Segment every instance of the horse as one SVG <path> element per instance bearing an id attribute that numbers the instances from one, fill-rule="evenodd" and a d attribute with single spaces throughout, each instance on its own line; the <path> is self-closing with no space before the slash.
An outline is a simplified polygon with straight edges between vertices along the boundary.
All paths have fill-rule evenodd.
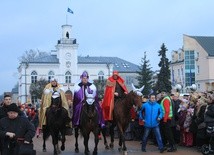
<path id="1" fill-rule="evenodd" d="M 46 124 L 43 129 L 43 152 L 46 152 L 46 144 L 45 142 L 47 138 L 51 135 L 52 139 L 52 143 L 54 148 L 54 155 L 58 155 L 60 152 L 58 145 L 59 137 L 60 134 L 61 138 L 61 151 L 64 151 L 65 149 L 65 142 L 66 124 L 69 123 L 70 119 L 68 113 L 68 111 L 63 107 L 62 106 L 62 102 L 60 94 L 57 92 L 53 92 L 51 100 L 51 104 L 49 108 L 47 108 L 46 113 Z"/>
<path id="2" fill-rule="evenodd" d="M 113 116 L 113 120 L 111 123 L 109 131 L 110 133 L 111 138 L 111 142 L 109 145 L 112 150 L 114 146 L 114 130 L 115 126 L 117 126 L 119 139 L 119 146 L 118 150 L 121 152 L 122 150 L 124 154 L 127 154 L 127 148 L 125 142 L 125 132 L 131 120 L 131 114 L 130 112 L 133 105 L 138 106 L 142 103 L 142 93 L 141 93 L 144 87 L 144 86 L 139 89 L 135 88 L 133 84 L 132 83 L 132 88 L 133 90 L 128 93 L 124 98 L 117 100 L 114 104 Z"/>
<path id="3" fill-rule="evenodd" d="M 84 150 L 85 155 L 88 155 L 90 152 L 88 147 L 88 143 L 91 131 L 94 135 L 95 146 L 93 151 L 93 155 L 97 155 L 97 146 L 99 142 L 99 136 L 98 138 L 100 127 L 99 128 L 98 116 L 99 118 L 96 108 L 95 104 L 99 104 L 95 102 L 95 99 L 96 93 L 94 90 L 93 94 L 88 94 L 87 89 L 85 92 L 86 98 L 86 102 L 83 106 L 83 107 L 80 118 L 80 131 L 84 139 L 85 152 Z"/>

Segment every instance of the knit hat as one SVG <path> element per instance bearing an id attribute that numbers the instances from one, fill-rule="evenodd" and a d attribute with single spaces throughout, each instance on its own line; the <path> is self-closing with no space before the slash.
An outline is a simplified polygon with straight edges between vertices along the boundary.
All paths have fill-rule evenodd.
<path id="1" fill-rule="evenodd" d="M 9 113 L 11 111 L 19 113 L 20 111 L 20 110 L 16 104 L 17 103 L 11 103 L 8 107 L 7 109 Z"/>

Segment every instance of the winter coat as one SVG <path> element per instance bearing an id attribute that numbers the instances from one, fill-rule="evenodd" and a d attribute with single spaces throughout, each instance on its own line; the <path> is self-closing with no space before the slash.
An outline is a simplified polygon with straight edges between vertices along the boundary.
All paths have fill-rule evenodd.
<path id="1" fill-rule="evenodd" d="M 163 112 L 161 106 L 156 102 L 151 102 L 150 101 L 146 102 L 146 103 L 142 105 L 141 109 L 140 116 L 139 118 L 144 121 L 144 125 L 145 127 L 149 127 L 151 128 L 155 127 L 159 125 L 159 121 L 163 118 Z M 144 115 L 143 116 L 142 111 L 144 111 Z"/>

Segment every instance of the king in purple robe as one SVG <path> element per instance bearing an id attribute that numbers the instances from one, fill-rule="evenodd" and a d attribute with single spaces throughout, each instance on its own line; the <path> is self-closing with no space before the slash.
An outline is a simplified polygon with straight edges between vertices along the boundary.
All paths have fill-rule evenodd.
<path id="1" fill-rule="evenodd" d="M 80 117 L 84 102 L 85 104 L 86 102 L 85 90 L 87 90 L 88 93 L 91 94 L 95 92 L 96 92 L 95 101 L 96 110 L 97 110 L 99 118 L 99 122 L 98 122 L 102 129 L 105 125 L 105 124 L 102 113 L 102 110 L 99 104 L 98 99 L 97 91 L 96 87 L 93 83 L 89 82 L 89 77 L 87 72 L 85 70 L 80 77 L 81 81 L 80 82 L 75 84 L 74 89 L 73 107 L 73 114 L 72 121 L 73 127 L 78 127 L 80 123 Z"/>

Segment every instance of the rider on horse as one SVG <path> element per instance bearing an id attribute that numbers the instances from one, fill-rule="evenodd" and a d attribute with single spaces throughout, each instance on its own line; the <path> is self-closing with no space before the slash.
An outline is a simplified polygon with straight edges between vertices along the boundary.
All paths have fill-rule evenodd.
<path id="1" fill-rule="evenodd" d="M 52 93 L 56 91 L 59 93 L 60 93 L 61 98 L 62 102 L 62 107 L 63 107 L 68 111 L 69 109 L 68 104 L 66 99 L 65 94 L 63 90 L 62 85 L 58 84 L 57 80 L 54 78 L 53 77 L 50 81 L 50 83 L 45 86 L 44 91 L 42 96 L 40 112 L 39 119 L 39 127 L 42 128 L 45 124 L 46 126 L 46 119 L 45 114 L 48 107 L 50 107 L 51 103 Z M 71 126 L 70 124 L 69 126 Z"/>
<path id="2" fill-rule="evenodd" d="M 113 75 L 112 76 L 108 78 L 106 86 L 106 88 L 102 105 L 104 118 L 106 120 L 113 120 L 113 118 L 112 113 L 114 108 L 114 104 L 116 101 L 117 100 L 124 97 L 124 95 L 128 93 L 128 91 L 124 83 L 124 81 L 121 76 L 120 77 L 118 71 L 113 71 Z"/>
<path id="3" fill-rule="evenodd" d="M 86 89 L 89 94 L 93 94 L 93 92 L 96 92 L 95 103 L 96 109 L 98 113 L 99 119 L 99 125 L 103 128 L 105 126 L 102 114 L 102 110 L 99 104 L 97 95 L 97 91 L 96 86 L 92 83 L 88 81 L 89 77 L 87 72 L 85 70 L 80 77 L 81 81 L 76 84 L 75 83 L 74 90 L 73 107 L 73 112 L 72 123 L 74 127 L 78 127 L 80 124 L 80 117 L 83 106 L 86 102 L 86 98 L 85 91 Z"/>

